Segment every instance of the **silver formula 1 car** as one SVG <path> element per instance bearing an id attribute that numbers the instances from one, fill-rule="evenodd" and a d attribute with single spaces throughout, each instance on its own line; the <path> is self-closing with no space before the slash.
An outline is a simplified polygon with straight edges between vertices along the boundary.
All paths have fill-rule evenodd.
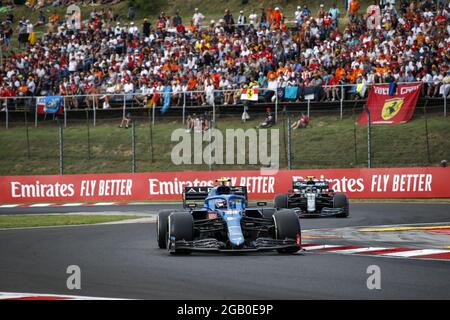
<path id="1" fill-rule="evenodd" d="M 327 181 L 316 181 L 312 175 L 303 181 L 294 181 L 292 190 L 285 194 L 277 194 L 274 200 L 274 207 L 279 209 L 284 208 L 289 208 L 294 209 L 300 217 L 349 217 L 349 204 L 347 196 L 344 194 L 337 194 L 331 189 L 329 189 L 329 185 Z"/>

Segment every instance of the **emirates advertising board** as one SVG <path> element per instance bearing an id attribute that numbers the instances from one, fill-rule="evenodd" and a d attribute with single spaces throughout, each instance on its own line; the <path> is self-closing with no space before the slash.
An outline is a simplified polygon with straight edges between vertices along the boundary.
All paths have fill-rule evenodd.
<path id="1" fill-rule="evenodd" d="M 263 175 L 259 170 L 251 171 L 214 171 L 192 172 L 160 172 L 129 174 L 104 174 L 58 175 L 7 176 L 0 177 L 0 203 L 58 203 L 81 202 L 116 201 L 155 201 L 164 200 L 181 201 L 181 195 L 185 187 L 192 186 L 213 186 L 216 178 L 228 177 L 233 185 L 247 186 L 250 200 L 272 199 L 277 193 L 284 193 L 291 189 L 293 181 L 305 179 L 309 176 L 313 176 L 319 180 L 328 180 L 332 189 L 337 192 L 342 192 L 355 199 L 360 198 L 370 199 L 381 198 L 439 198 L 450 197 L 450 189 L 448 183 L 450 179 L 450 168 L 438 167 L 415 167 L 413 168 L 388 168 L 366 169 L 361 168 L 347 169 L 281 170 L 273 175 Z"/>

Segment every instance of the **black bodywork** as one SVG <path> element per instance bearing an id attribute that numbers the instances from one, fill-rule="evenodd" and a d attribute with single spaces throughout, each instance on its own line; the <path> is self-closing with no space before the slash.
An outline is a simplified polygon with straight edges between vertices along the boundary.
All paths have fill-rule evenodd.
<path id="1" fill-rule="evenodd" d="M 287 208 L 294 209 L 300 217 L 328 217 L 332 216 L 341 217 L 347 217 L 349 211 L 348 198 L 343 194 L 338 194 L 328 187 L 329 185 L 327 181 L 321 181 L 308 180 L 304 181 L 294 181 L 292 190 L 283 195 L 278 195 L 279 199 L 275 198 L 275 207 L 282 208 Z M 285 198 L 286 202 L 281 201 L 280 198 Z"/>

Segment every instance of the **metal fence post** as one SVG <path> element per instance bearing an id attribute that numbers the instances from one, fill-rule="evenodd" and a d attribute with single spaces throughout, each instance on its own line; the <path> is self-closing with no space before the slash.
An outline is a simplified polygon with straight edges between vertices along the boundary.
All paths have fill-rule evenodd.
<path id="1" fill-rule="evenodd" d="M 444 92 L 444 117 L 448 116 L 447 115 L 447 96 L 445 90 Z"/>
<path id="2" fill-rule="evenodd" d="M 8 105 L 7 101 L 8 101 L 6 97 L 5 115 L 5 119 L 6 121 L 5 126 L 6 124 L 6 129 L 10 128 L 9 127 L 9 114 Z"/>
<path id="3" fill-rule="evenodd" d="M 426 144 L 427 156 L 428 164 L 432 163 L 431 162 L 430 151 L 429 142 L 428 125 L 427 119 L 426 106 L 426 102 L 425 105 L 423 109 L 424 111 L 425 129 Z"/>
<path id="4" fill-rule="evenodd" d="M 151 158 L 151 163 L 153 163 L 154 159 L 154 153 L 153 138 L 153 134 L 152 123 L 150 115 L 150 111 L 149 109 L 148 113 L 149 135 L 150 146 Z"/>
<path id="5" fill-rule="evenodd" d="M 132 173 L 135 173 L 136 171 L 136 142 L 135 123 L 133 120 L 132 125 L 132 142 L 131 140 L 132 148 Z"/>
<path id="6" fill-rule="evenodd" d="M 210 122 L 210 128 L 208 130 L 208 141 L 210 145 L 212 140 L 212 136 L 211 134 L 212 128 L 215 122 Z M 212 163 L 212 151 L 210 148 L 209 157 L 209 171 L 213 170 Z"/>
<path id="7" fill-rule="evenodd" d="M 287 156 L 288 170 L 291 170 L 292 168 L 291 161 L 292 155 L 292 151 L 291 149 L 292 145 L 291 141 L 292 137 L 291 132 L 291 117 L 289 111 L 287 114 L 287 127 L 288 125 L 287 132 L 287 142 L 288 146 L 287 151 Z"/>
<path id="8" fill-rule="evenodd" d="M 368 168 L 370 168 L 372 167 L 372 163 L 371 159 L 372 155 L 371 136 L 371 116 L 369 108 L 365 105 L 364 104 L 364 109 L 367 113 L 368 117 L 367 131 L 367 135 L 368 153 Z"/>
<path id="9" fill-rule="evenodd" d="M 87 134 L 87 144 L 88 160 L 91 160 L 90 143 L 90 133 L 89 116 L 89 110 L 86 109 L 86 116 Z"/>
<path id="10" fill-rule="evenodd" d="M 310 117 L 310 99 L 308 99 L 307 102 L 307 116 Z"/>
<path id="11" fill-rule="evenodd" d="M 275 123 L 277 123 L 278 115 L 278 90 L 275 90 Z"/>
<path id="12" fill-rule="evenodd" d="M 125 94 L 123 96 L 123 118 L 124 120 L 126 113 L 126 109 L 125 111 L 126 107 L 126 103 Z"/>
<path id="13" fill-rule="evenodd" d="M 96 111 L 97 105 L 96 100 L 96 96 L 93 96 L 93 125 L 95 128 L 96 124 Z"/>
<path id="14" fill-rule="evenodd" d="M 353 127 L 354 145 L 354 156 L 355 166 L 356 166 L 358 162 L 357 151 L 357 135 L 356 126 L 355 109 L 355 105 L 352 109 L 353 121 Z"/>
<path id="15" fill-rule="evenodd" d="M 182 123 L 185 124 L 185 116 L 186 100 L 186 94 L 183 90 L 183 107 L 182 114 L 183 120 L 182 118 Z"/>
<path id="16" fill-rule="evenodd" d="M 215 90 L 214 89 L 212 93 L 213 97 L 213 117 L 212 122 L 215 122 L 216 116 L 215 100 L 214 93 Z"/>
<path id="17" fill-rule="evenodd" d="M 26 110 L 24 111 L 25 119 L 26 133 L 27 149 L 27 158 L 30 159 L 30 147 L 29 136 L 29 132 L 27 116 L 27 112 Z"/>
<path id="18" fill-rule="evenodd" d="M 63 175 L 64 173 L 64 140 L 63 135 L 64 137 L 63 131 L 63 127 L 60 122 L 59 125 L 59 143 L 60 149 L 59 147 L 59 152 L 60 160 L 59 158 L 60 170 L 60 175 Z"/>
<path id="19" fill-rule="evenodd" d="M 154 104 L 152 104 L 152 125 L 154 125 L 155 121 L 155 113 L 156 103 Z"/>
<path id="20" fill-rule="evenodd" d="M 35 105 L 35 127 L 39 126 L 38 125 L 38 115 L 37 108 L 38 110 L 37 106 L 37 102 Z"/>
<path id="21" fill-rule="evenodd" d="M 67 119 L 66 104 L 66 97 L 63 96 L 63 103 L 64 119 L 64 127 L 67 127 Z"/>
<path id="22" fill-rule="evenodd" d="M 343 115 L 343 105 L 344 93 L 344 89 L 343 91 L 344 86 L 342 84 L 341 86 L 341 92 L 340 107 L 340 118 L 342 121 Z M 334 91 L 333 92 L 334 94 Z"/>

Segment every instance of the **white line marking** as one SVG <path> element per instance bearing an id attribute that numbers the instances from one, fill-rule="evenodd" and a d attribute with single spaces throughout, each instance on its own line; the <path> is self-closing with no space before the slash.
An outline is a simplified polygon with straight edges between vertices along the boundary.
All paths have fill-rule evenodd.
<path id="1" fill-rule="evenodd" d="M 98 203 L 94 203 L 91 205 L 98 206 L 113 205 L 117 203 L 115 202 L 96 202 Z"/>
<path id="2" fill-rule="evenodd" d="M 67 295 L 55 294 L 51 294 L 29 293 L 18 293 L 0 292 L 0 300 L 5 299 L 31 298 L 34 297 L 50 297 L 61 298 L 79 300 L 123 300 L 125 299 L 117 298 L 94 297 L 86 296 Z"/>
<path id="3" fill-rule="evenodd" d="M 54 204 L 50 203 L 39 203 L 37 204 L 33 204 L 28 207 L 47 207 Z"/>
<path id="4" fill-rule="evenodd" d="M 316 245 L 318 246 L 314 246 L 304 247 L 305 252 L 306 251 L 310 251 L 323 249 L 330 248 L 336 248 L 343 247 L 343 245 Z"/>
<path id="5" fill-rule="evenodd" d="M 429 249 L 419 249 L 417 250 L 408 251 L 400 252 L 395 252 L 391 253 L 381 254 L 379 254 L 385 256 L 402 257 L 415 257 L 432 254 L 446 253 L 450 252 L 450 250 Z"/>
<path id="6" fill-rule="evenodd" d="M 19 206 L 19 204 L 11 204 L 7 205 L 1 205 L 0 208 L 13 208 Z"/>
<path id="7" fill-rule="evenodd" d="M 351 254 L 365 252 L 375 251 L 388 249 L 390 248 L 382 247 L 364 247 L 362 248 L 348 249 L 344 250 L 328 251 L 326 252 L 330 252 L 344 254 Z"/>
<path id="8" fill-rule="evenodd" d="M 68 207 L 77 206 L 81 206 L 86 204 L 84 203 L 64 203 L 66 204 L 61 204 L 61 206 Z"/>

